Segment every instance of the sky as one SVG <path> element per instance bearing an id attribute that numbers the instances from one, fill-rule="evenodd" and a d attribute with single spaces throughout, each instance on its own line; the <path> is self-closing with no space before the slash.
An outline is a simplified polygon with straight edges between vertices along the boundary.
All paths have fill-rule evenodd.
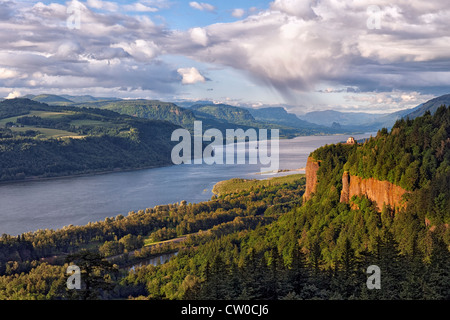
<path id="1" fill-rule="evenodd" d="M 0 0 L 0 97 L 10 98 L 41 93 L 156 99 L 167 101 L 192 100 L 209 100 L 236 105 L 259 107 L 269 105 L 279 105 L 294 113 L 301 114 L 311 111 L 330 109 L 349 112 L 386 113 L 412 107 L 450 91 L 450 3 L 439 0 L 418 1 L 400 0 L 222 0 L 188 1 L 166 0 L 107 1 L 97 0 L 75 1 L 40 1 Z"/>

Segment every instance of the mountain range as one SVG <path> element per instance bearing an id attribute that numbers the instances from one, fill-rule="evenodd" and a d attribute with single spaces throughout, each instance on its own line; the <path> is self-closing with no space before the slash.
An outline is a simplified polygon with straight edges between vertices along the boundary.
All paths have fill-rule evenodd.
<path id="1" fill-rule="evenodd" d="M 351 134 L 363 132 L 377 131 L 382 128 L 391 128 L 397 120 L 407 117 L 414 118 L 421 115 L 428 110 L 433 114 L 440 105 L 450 105 L 450 94 L 437 97 L 410 109 L 406 109 L 391 113 L 376 114 L 361 112 L 343 112 L 332 110 L 315 111 L 300 115 L 289 113 L 283 106 L 265 106 L 257 108 L 235 106 L 215 103 L 211 101 L 189 101 L 165 102 L 157 100 L 138 99 L 126 100 L 110 97 L 96 97 L 88 95 L 81 96 L 42 94 L 23 96 L 26 98 L 51 105 L 102 108 L 141 118 L 146 118 L 154 120 L 165 120 L 193 131 L 194 121 L 199 120 L 203 121 L 203 126 L 205 130 L 209 128 L 217 128 L 221 130 L 240 128 L 246 129 L 251 128 L 279 128 L 281 136 L 290 137 L 302 135 L 321 134 Z"/>
<path id="2" fill-rule="evenodd" d="M 413 108 L 401 110 L 396 112 L 390 113 L 375 114 L 360 112 L 341 112 L 333 110 L 314 111 L 298 117 L 301 119 L 314 124 L 331 127 L 333 123 L 338 124 L 344 129 L 352 128 L 362 130 L 377 130 L 381 128 L 390 128 L 394 125 L 396 121 L 402 118 L 408 118 L 413 119 L 424 114 L 426 111 L 430 111 L 432 115 L 441 105 L 450 105 L 450 94 L 446 94 L 432 99 Z"/>

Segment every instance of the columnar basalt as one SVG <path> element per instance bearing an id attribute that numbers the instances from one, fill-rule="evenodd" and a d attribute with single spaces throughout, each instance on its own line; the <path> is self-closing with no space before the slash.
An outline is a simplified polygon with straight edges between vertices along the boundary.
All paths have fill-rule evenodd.
<path id="1" fill-rule="evenodd" d="M 320 166 L 320 162 L 311 157 L 308 157 L 306 166 L 305 170 L 306 178 L 306 185 L 305 192 L 303 196 L 304 201 L 308 201 L 316 191 L 318 181 L 317 180 L 317 172 Z"/>

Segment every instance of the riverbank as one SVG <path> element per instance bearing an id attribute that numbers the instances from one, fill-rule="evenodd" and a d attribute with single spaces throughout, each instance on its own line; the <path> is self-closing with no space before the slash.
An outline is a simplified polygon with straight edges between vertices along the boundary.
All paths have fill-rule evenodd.
<path id="1" fill-rule="evenodd" d="M 227 180 L 221 181 L 215 184 L 212 191 L 216 196 L 219 196 L 230 193 L 238 193 L 243 191 L 247 191 L 253 189 L 259 188 L 263 186 L 266 187 L 278 185 L 286 183 L 291 183 L 297 180 L 304 179 L 306 175 L 302 174 L 291 174 L 285 176 L 277 177 L 273 177 L 265 179 L 249 179 L 235 178 Z"/>
<path id="2" fill-rule="evenodd" d="M 101 175 L 124 172 L 130 172 L 148 169 L 160 168 L 165 167 L 171 166 L 174 164 L 161 164 L 163 165 L 142 166 L 144 167 L 128 168 L 123 169 L 121 168 L 116 168 L 112 170 L 90 171 L 85 173 L 75 174 L 62 175 L 47 177 L 38 177 L 40 176 L 27 177 L 22 179 L 14 180 L 10 180 L 0 181 L 0 185 L 4 185 L 11 184 L 27 182 L 35 182 L 53 180 L 63 179 L 70 178 L 85 177 Z"/>

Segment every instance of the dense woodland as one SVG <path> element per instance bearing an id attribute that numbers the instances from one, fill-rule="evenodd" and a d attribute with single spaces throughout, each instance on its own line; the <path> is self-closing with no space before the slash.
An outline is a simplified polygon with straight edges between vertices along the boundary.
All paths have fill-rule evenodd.
<path id="1" fill-rule="evenodd" d="M 258 188 L 237 194 L 228 195 L 218 198 L 214 196 L 211 201 L 195 204 L 183 202 L 150 208 L 136 212 L 131 212 L 125 217 L 121 215 L 84 226 L 69 226 L 59 230 L 41 230 L 20 235 L 16 237 L 4 235 L 0 238 L 0 274 L 4 275 L 0 280 L 0 297 L 15 299 L 22 296 L 16 292 L 21 291 L 28 298 L 48 297 L 48 290 L 28 292 L 15 282 L 11 282 L 12 279 L 23 279 L 18 281 L 34 281 L 29 278 L 39 274 L 42 278 L 38 281 L 44 281 L 43 288 L 51 287 L 52 276 L 41 272 L 35 273 L 36 268 L 47 270 L 51 273 L 61 269 L 66 260 L 68 254 L 76 254 L 83 249 L 90 249 L 102 258 L 128 252 L 142 246 L 142 238 L 145 237 L 152 241 L 164 240 L 176 236 L 198 233 L 189 237 L 184 245 L 195 247 L 230 233 L 251 229 L 272 222 L 281 214 L 287 212 L 299 204 L 304 188 L 304 176 L 294 182 L 273 186 Z M 166 251 L 174 251 L 173 245 L 156 250 L 149 250 L 136 258 L 142 258 Z M 55 293 L 51 298 L 61 298 L 65 295 Z M 118 263 L 129 264 L 133 261 L 125 260 Z M 51 277 L 47 283 L 47 276 Z M 61 277 L 66 276 L 62 272 Z"/>
<path id="2" fill-rule="evenodd" d="M 305 182 L 304 178 L 276 185 L 255 184 L 244 190 L 222 192 L 210 201 L 196 204 L 181 203 L 155 207 L 83 226 L 70 226 L 57 231 L 43 230 L 14 237 L 4 235 L 0 240 L 0 299 L 290 299 L 450 299 L 450 251 L 449 205 L 450 155 L 449 149 L 450 123 L 450 108 L 441 107 L 434 115 L 427 114 L 414 120 L 399 120 L 390 132 L 383 130 L 363 145 L 328 145 L 315 151 L 311 155 L 321 162 L 316 193 L 309 201 L 302 203 Z M 342 175 L 345 170 L 364 177 L 372 176 L 398 183 L 411 191 L 407 208 L 394 211 L 386 206 L 379 213 L 375 204 L 365 197 L 353 197 L 354 206 L 339 201 L 342 187 Z M 158 241 L 191 233 L 185 242 L 161 248 L 158 252 L 179 252 L 169 262 L 158 266 L 147 265 L 130 270 L 122 267 L 134 261 L 126 253 L 139 248 L 146 241 Z M 84 271 L 83 279 L 92 285 L 76 292 L 65 290 L 65 269 L 70 262 L 93 266 Z M 381 290 L 369 290 L 366 285 L 368 265 L 378 265 L 381 270 Z M 417 174 L 413 179 L 408 172 L 412 166 Z M 370 165 L 371 157 L 382 163 Z M 118 260 L 105 260 L 124 253 Z M 149 250 L 148 256 L 157 253 Z"/>

